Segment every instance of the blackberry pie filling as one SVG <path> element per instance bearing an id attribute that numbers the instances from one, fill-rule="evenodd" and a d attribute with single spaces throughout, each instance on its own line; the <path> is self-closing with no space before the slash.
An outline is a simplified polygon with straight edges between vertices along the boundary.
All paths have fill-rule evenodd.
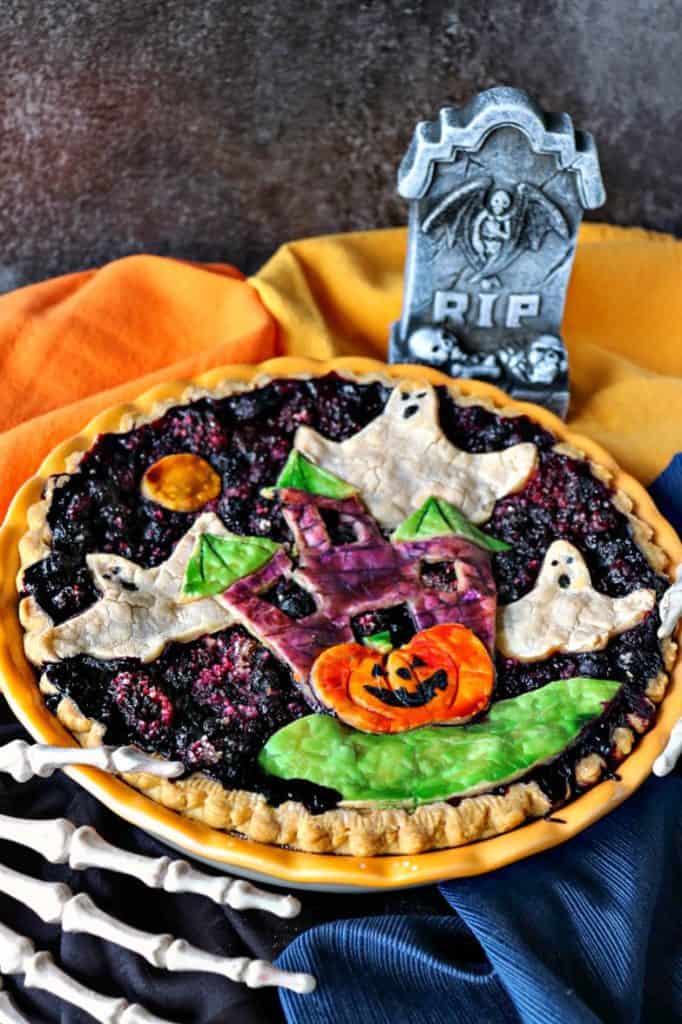
<path id="1" fill-rule="evenodd" d="M 192 398 L 122 432 L 101 434 L 72 472 L 52 479 L 45 493 L 42 545 L 35 543 L 19 577 L 27 654 L 36 666 L 48 707 L 58 713 L 66 707 L 99 726 L 107 742 L 127 743 L 184 763 L 188 781 L 199 773 L 225 793 L 256 794 L 258 812 L 295 805 L 311 819 L 336 811 L 344 824 L 376 814 L 359 848 L 309 824 L 305 839 L 271 816 L 252 833 L 235 810 L 226 826 L 274 842 L 347 851 L 392 852 L 376 835 L 399 808 L 401 829 L 420 806 L 448 806 L 441 836 L 421 835 L 413 849 L 450 845 L 507 829 L 553 809 L 616 770 L 651 724 L 665 689 L 672 654 L 660 640 L 658 603 L 669 583 L 653 547 L 638 538 L 636 523 L 603 474 L 526 415 L 506 415 L 446 388 L 328 375 L 313 379 L 276 379 L 247 390 Z M 463 837 L 451 816 L 468 801 L 494 824 Z"/>

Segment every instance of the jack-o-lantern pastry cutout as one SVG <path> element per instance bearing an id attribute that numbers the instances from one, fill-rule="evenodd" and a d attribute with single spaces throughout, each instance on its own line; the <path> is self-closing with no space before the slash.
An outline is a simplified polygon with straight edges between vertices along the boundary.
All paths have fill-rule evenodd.
<path id="1" fill-rule="evenodd" d="M 315 695 L 345 723 L 365 732 L 382 733 L 397 733 L 428 724 L 462 722 L 488 707 L 494 680 L 493 663 L 483 643 L 467 628 L 458 624 L 442 624 L 417 633 L 408 643 L 385 656 L 378 651 L 356 643 L 340 644 L 326 650 L 316 660 L 311 673 L 311 683 Z"/>
<path id="2" fill-rule="evenodd" d="M 521 443 L 497 452 L 471 453 L 457 448 L 447 438 L 440 427 L 437 394 L 431 386 L 426 386 L 418 391 L 404 392 L 395 387 L 383 412 L 358 433 L 342 442 L 332 442 L 306 426 L 299 427 L 295 436 L 295 448 L 319 466 L 357 489 L 373 515 L 383 527 L 395 528 L 432 495 L 444 498 L 456 506 L 471 522 L 480 523 L 490 519 L 496 500 L 522 488 L 536 466 L 537 450 L 533 443 Z"/>
<path id="3" fill-rule="evenodd" d="M 578 653 L 604 649 L 611 638 L 639 624 L 655 605 L 655 592 L 651 589 L 640 589 L 623 597 L 613 598 L 598 592 L 592 586 L 590 573 L 579 550 L 566 541 L 556 541 L 548 548 L 535 588 L 521 599 L 498 609 L 497 646 L 505 656 L 525 661 L 541 660 L 555 653 Z"/>
<path id="4" fill-rule="evenodd" d="M 141 483 L 141 492 L 144 497 L 172 511 L 187 512 L 198 511 L 210 501 L 218 497 L 221 491 L 221 480 L 219 476 L 207 461 L 199 456 L 189 453 L 177 453 L 163 457 L 146 470 Z"/>

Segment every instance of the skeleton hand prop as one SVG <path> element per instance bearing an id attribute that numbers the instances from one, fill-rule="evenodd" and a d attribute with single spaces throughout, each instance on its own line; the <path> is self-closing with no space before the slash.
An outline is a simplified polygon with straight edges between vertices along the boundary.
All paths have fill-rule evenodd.
<path id="1" fill-rule="evenodd" d="M 0 865 L 0 891 L 23 903 L 47 923 L 61 922 L 64 931 L 81 932 L 112 942 L 141 956 L 154 966 L 171 971 L 202 971 L 219 975 L 252 988 L 268 986 L 281 986 L 301 994 L 312 992 L 316 983 L 311 975 L 284 971 L 265 961 L 243 957 L 229 958 L 215 955 L 167 934 L 154 934 L 134 928 L 102 910 L 84 893 L 74 895 L 68 885 L 41 881 Z M 0 972 L 4 969 L 0 961 Z"/>
<path id="2" fill-rule="evenodd" d="M 214 876 L 198 870 L 184 860 L 172 860 L 166 856 L 155 858 L 133 853 L 108 843 L 93 829 L 87 826 L 77 827 L 67 819 L 39 820 L 23 819 L 0 814 L 0 826 L 3 838 L 31 848 L 52 863 L 68 863 L 73 870 L 81 870 L 93 867 L 117 872 L 137 878 L 149 887 L 177 893 L 191 893 L 205 896 L 220 905 L 226 905 L 236 910 L 259 909 L 285 919 L 296 917 L 301 909 L 300 901 L 294 897 L 268 893 L 244 881 L 222 876 Z"/>

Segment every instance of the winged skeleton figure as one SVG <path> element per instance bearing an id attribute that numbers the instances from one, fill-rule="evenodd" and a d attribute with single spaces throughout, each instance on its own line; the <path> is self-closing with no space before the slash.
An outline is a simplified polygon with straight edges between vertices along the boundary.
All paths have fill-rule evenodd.
<path id="1" fill-rule="evenodd" d="M 429 212 L 422 224 L 422 230 L 427 233 L 445 227 L 444 236 L 450 249 L 460 244 L 473 273 L 469 278 L 470 283 L 488 282 L 499 285 L 498 275 L 527 250 L 536 252 L 541 248 L 548 233 L 553 232 L 566 241 L 570 236 L 569 226 L 560 208 L 544 194 L 541 189 L 527 183 L 518 183 L 512 191 L 495 186 L 491 176 L 481 176 L 470 180 L 449 194 Z"/>

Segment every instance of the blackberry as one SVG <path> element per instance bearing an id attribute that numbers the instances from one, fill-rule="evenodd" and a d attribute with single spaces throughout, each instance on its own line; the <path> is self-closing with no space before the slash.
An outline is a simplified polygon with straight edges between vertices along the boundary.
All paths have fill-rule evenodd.
<path id="1" fill-rule="evenodd" d="M 426 562 L 422 563 L 420 571 L 420 577 L 423 585 L 429 588 L 443 592 L 453 592 L 457 590 L 458 583 L 455 563 L 451 561 L 441 561 L 439 562 Z"/>
<path id="2" fill-rule="evenodd" d="M 44 675 L 57 692 L 48 698 L 48 702 L 54 711 L 62 697 L 69 697 L 77 703 L 82 713 L 107 725 L 108 735 L 112 734 L 114 742 L 126 742 L 127 732 L 125 728 L 119 729 L 117 722 L 112 717 L 112 696 L 110 686 L 112 678 L 120 671 L 127 667 L 127 661 L 103 662 L 97 659 L 83 655 L 45 664 L 43 669 Z"/>
<path id="3" fill-rule="evenodd" d="M 262 596 L 290 618 L 297 620 L 314 613 L 316 606 L 314 599 L 308 591 L 296 584 L 294 580 L 281 577 L 272 589 L 265 592 Z"/>
<path id="4" fill-rule="evenodd" d="M 272 417 L 280 407 L 283 399 L 283 389 L 274 383 L 270 383 L 264 387 L 232 395 L 217 401 L 216 405 L 220 412 L 237 423 L 245 421 L 263 420 Z"/>
<path id="5" fill-rule="evenodd" d="M 527 417 L 502 417 L 492 411 L 476 405 L 463 406 L 456 403 L 445 387 L 438 387 L 440 421 L 444 432 L 450 441 L 458 447 L 466 451 L 479 453 L 500 450 L 522 442 L 530 442 L 536 444 L 539 449 L 549 449 L 555 444 L 554 437 Z"/>
<path id="6" fill-rule="evenodd" d="M 190 768 L 199 766 L 228 784 L 246 785 L 253 772 L 257 772 L 257 756 L 270 735 L 289 722 L 310 711 L 293 684 L 288 671 L 271 653 L 239 626 L 211 635 L 202 637 L 190 643 L 170 645 L 154 665 L 179 711 L 175 740 L 176 755 Z"/>
<path id="7" fill-rule="evenodd" d="M 315 407 L 317 430 L 332 440 L 339 441 L 347 439 L 381 413 L 388 399 L 389 390 L 379 383 L 359 386 L 334 374 L 312 381 L 311 389 L 315 395 Z"/>
<path id="8" fill-rule="evenodd" d="M 44 559 L 30 566 L 24 571 L 23 582 L 23 594 L 33 595 L 43 609 L 55 622 L 59 623 L 83 610 L 97 599 L 97 592 L 84 560 L 53 552 Z"/>
<path id="9" fill-rule="evenodd" d="M 318 510 L 324 523 L 330 541 L 332 545 L 344 545 L 357 542 L 357 538 L 352 520 L 348 517 L 343 515 L 333 508 L 328 508 L 320 507 Z"/>
<path id="10" fill-rule="evenodd" d="M 399 647 L 408 642 L 415 634 L 416 630 L 407 605 L 402 604 L 388 608 L 369 611 L 356 616 L 351 621 L 351 627 L 356 638 L 361 641 L 365 637 L 388 631 L 391 637 L 391 642 L 394 647 Z"/>
<path id="11" fill-rule="evenodd" d="M 113 679 L 111 685 L 113 702 L 134 735 L 150 742 L 167 740 L 175 718 L 175 711 L 173 703 L 160 685 L 143 672 L 121 671 Z"/>

